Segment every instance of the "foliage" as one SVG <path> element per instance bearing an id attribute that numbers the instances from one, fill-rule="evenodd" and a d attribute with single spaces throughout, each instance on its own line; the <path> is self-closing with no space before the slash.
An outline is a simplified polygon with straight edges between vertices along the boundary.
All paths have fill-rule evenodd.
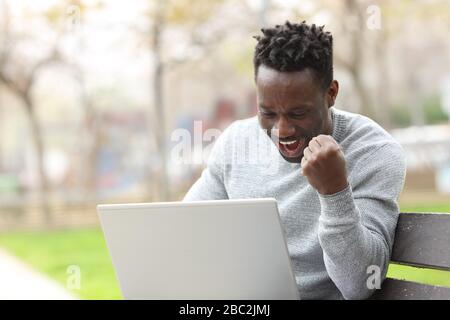
<path id="1" fill-rule="evenodd" d="M 430 125 L 448 122 L 448 117 L 446 113 L 442 110 L 440 99 L 438 95 L 431 95 L 424 98 L 421 102 L 421 107 L 423 111 L 424 115 L 425 124 Z M 392 121 L 395 127 L 407 127 L 413 125 L 412 120 L 411 113 L 408 105 L 399 104 L 393 106 L 390 110 Z"/>

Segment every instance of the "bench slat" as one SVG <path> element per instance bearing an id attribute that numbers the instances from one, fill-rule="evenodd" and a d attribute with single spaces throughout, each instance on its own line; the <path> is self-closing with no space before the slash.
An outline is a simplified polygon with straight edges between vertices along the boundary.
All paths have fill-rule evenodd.
<path id="1" fill-rule="evenodd" d="M 430 285 L 425 285 L 407 281 L 392 279 L 385 279 L 380 290 L 376 290 L 370 299 L 373 300 L 439 300 L 446 300 L 450 299 L 450 288 Z"/>
<path id="2" fill-rule="evenodd" d="M 392 254 L 390 261 L 414 266 L 450 270 L 450 214 L 436 214 L 414 213 L 401 213 L 399 217 Z"/>

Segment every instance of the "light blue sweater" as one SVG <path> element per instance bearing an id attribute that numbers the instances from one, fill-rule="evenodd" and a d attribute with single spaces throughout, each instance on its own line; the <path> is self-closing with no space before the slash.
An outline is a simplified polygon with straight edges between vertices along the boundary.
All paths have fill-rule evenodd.
<path id="1" fill-rule="evenodd" d="M 320 195 L 301 174 L 300 164 L 293 164 L 284 160 L 273 143 L 260 127 L 256 117 L 235 122 L 226 129 L 218 139 L 211 152 L 207 166 L 199 179 L 185 196 L 184 201 L 276 197 L 300 296 L 304 299 L 365 299 L 373 293 L 373 286 L 367 285 L 368 278 L 375 273 L 369 266 L 378 266 L 381 271 L 381 281 L 385 278 L 392 248 L 399 211 L 397 200 L 404 184 L 406 163 L 402 148 L 388 133 L 373 121 L 363 116 L 339 110 L 333 107 L 331 111 L 333 126 L 333 138 L 340 144 L 346 159 L 349 187 L 333 195 Z"/>

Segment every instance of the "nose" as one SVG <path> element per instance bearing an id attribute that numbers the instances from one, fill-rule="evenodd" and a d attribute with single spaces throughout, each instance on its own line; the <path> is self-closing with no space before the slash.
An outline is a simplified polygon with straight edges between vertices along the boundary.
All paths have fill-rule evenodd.
<path id="1" fill-rule="evenodd" d="M 278 120 L 275 124 L 274 129 L 278 131 L 277 137 L 281 138 L 287 138 L 293 136 L 295 133 L 295 129 L 287 118 L 283 116 L 280 116 Z"/>

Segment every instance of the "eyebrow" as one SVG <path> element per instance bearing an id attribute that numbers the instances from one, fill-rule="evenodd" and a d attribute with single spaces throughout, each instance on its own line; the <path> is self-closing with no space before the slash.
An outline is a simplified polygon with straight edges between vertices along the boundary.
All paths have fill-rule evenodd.
<path id="1" fill-rule="evenodd" d="M 310 105 L 306 104 L 304 105 L 300 105 L 292 108 L 288 111 L 305 111 L 305 112 L 310 110 L 313 107 Z M 261 104 L 258 106 L 262 109 L 266 109 L 269 110 L 273 109 L 272 107 L 268 106 L 266 106 Z"/>

